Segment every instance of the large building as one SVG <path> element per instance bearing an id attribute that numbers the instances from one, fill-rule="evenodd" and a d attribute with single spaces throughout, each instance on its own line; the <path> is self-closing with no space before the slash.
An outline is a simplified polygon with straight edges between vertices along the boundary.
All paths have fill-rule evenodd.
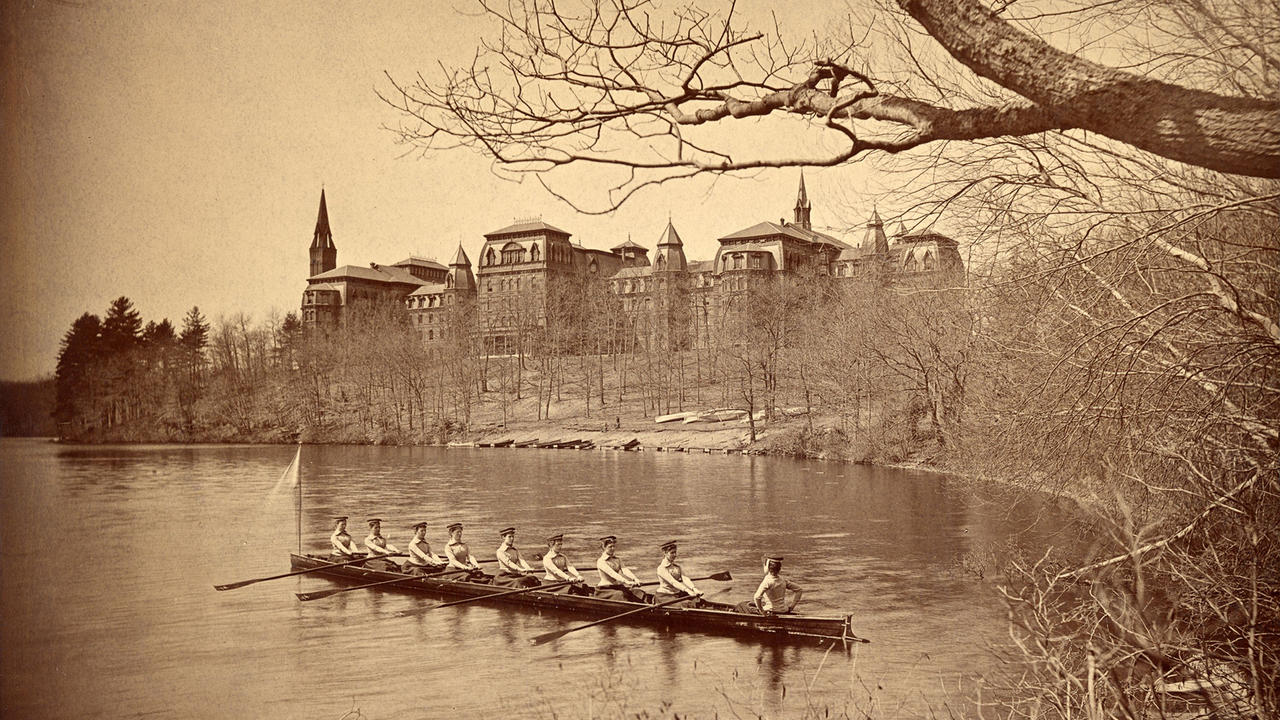
<path id="1" fill-rule="evenodd" d="M 427 259 L 411 257 L 391 265 L 338 266 L 323 190 L 310 252 L 310 276 L 303 296 L 302 317 L 305 326 L 335 325 L 363 302 L 405 306 L 411 324 L 429 344 L 457 338 L 459 332 L 477 333 L 491 353 L 513 353 L 557 312 L 569 312 L 568 302 L 582 303 L 584 280 L 598 277 L 609 291 L 609 302 L 587 301 L 589 312 L 621 312 L 632 332 L 665 348 L 680 349 L 707 342 L 718 317 L 733 296 L 774 275 L 841 278 L 888 283 L 953 283 L 964 274 L 956 240 L 933 232 L 887 234 L 877 212 L 873 212 L 857 246 L 812 229 L 810 203 L 802 174 L 791 221 L 761 222 L 718 238 L 719 247 L 711 260 L 689 261 L 682 240 L 670 218 L 652 252 L 630 239 L 606 251 L 573 244 L 570 233 L 537 219 L 527 219 L 485 234 L 475 273 L 461 244 L 448 267 Z M 466 306 L 475 309 L 466 315 L 471 328 L 456 328 L 457 309 Z"/>

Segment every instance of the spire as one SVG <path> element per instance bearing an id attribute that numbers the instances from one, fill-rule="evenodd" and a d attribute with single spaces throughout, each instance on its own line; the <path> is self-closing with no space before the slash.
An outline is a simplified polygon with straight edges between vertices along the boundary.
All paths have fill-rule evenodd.
<path id="1" fill-rule="evenodd" d="M 312 248 L 334 248 L 327 210 L 325 194 L 322 188 L 318 214 L 313 239 Z"/>
<path id="2" fill-rule="evenodd" d="M 888 240 L 885 234 L 882 221 L 878 214 L 878 210 L 873 205 L 873 213 L 866 225 L 866 231 L 862 245 L 864 252 L 882 255 L 888 252 Z"/>
<path id="3" fill-rule="evenodd" d="M 669 217 L 668 223 L 658 243 L 653 267 L 655 271 L 677 271 L 682 272 L 687 269 L 687 261 L 683 249 L 683 243 Z"/>
<path id="4" fill-rule="evenodd" d="M 309 252 L 309 277 L 333 270 L 336 266 L 336 247 L 333 242 L 327 210 L 325 194 L 322 188 L 318 214 L 312 241 Z"/>
<path id="5" fill-rule="evenodd" d="M 799 226 L 807 230 L 811 230 L 811 205 L 807 195 L 804 179 L 803 170 L 801 170 L 798 193 L 796 203 L 794 210 L 794 224 Z"/>
<path id="6" fill-rule="evenodd" d="M 665 246 L 673 246 L 682 247 L 682 241 L 674 227 L 669 216 L 667 227 L 658 243 L 658 247 Z"/>
<path id="7" fill-rule="evenodd" d="M 450 267 L 470 267 L 470 263 L 469 259 L 465 253 L 461 243 L 458 246 L 457 251 L 453 259 L 450 263 Z"/>

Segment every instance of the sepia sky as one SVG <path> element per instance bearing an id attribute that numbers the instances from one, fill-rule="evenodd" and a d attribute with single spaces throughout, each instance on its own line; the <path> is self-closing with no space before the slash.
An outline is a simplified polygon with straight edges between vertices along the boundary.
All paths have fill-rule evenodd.
<path id="1" fill-rule="evenodd" d="M 169 318 L 177 328 L 189 307 L 198 306 L 211 321 L 242 311 L 256 320 L 297 309 L 307 273 L 309 244 L 323 184 L 340 264 L 394 263 L 413 253 L 447 262 L 460 241 L 474 261 L 483 234 L 533 214 L 568 231 L 587 247 L 607 248 L 627 237 L 653 248 L 670 214 L 692 260 L 712 257 L 718 237 L 760 221 L 790 217 L 798 173 L 781 169 L 742 179 L 704 179 L 646 190 L 612 216 L 582 216 L 531 182 L 515 183 L 494 177 L 486 160 L 464 150 L 424 157 L 398 146 L 389 130 L 400 118 L 374 94 L 390 86 L 383 73 L 402 78 L 470 57 L 485 23 L 460 11 L 463 2 L 189 2 L 185 0 L 0 0 L 3 40 L 0 108 L 3 132 L 0 172 L 0 331 L 0 379 L 31 379 L 53 371 L 61 338 L 75 318 L 87 311 L 102 315 L 113 298 L 129 296 L 146 321 Z M 816 228 L 838 223 L 827 201 L 860 182 L 857 167 L 806 173 Z M 797 2 L 777 11 L 784 28 L 811 28 L 823 15 Z M 743 0 L 738 11 L 763 24 L 772 2 Z"/>

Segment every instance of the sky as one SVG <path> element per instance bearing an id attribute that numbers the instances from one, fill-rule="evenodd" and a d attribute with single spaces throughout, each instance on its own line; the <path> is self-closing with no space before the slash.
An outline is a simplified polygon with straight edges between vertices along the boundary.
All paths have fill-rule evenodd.
<path id="1" fill-rule="evenodd" d="M 465 149 L 433 154 L 407 153 L 388 129 L 400 119 L 375 93 L 390 86 L 383 73 L 402 78 L 470 57 L 486 26 L 459 2 L 190 2 L 186 0 L 1 0 L 0 143 L 0 380 L 30 380 L 54 371 L 61 337 L 83 312 L 104 313 L 113 298 L 128 296 L 146 321 L 167 318 L 177 326 L 193 305 L 212 320 L 244 312 L 256 320 L 298 309 L 320 194 L 324 187 L 339 264 L 393 263 L 413 254 L 448 262 L 460 242 L 473 261 L 486 233 L 532 215 L 567 231 L 586 247 L 607 248 L 627 237 L 653 248 L 671 217 L 692 260 L 712 258 L 717 238 L 764 220 L 790 219 L 799 175 L 795 170 L 766 171 L 745 179 L 703 179 L 646 190 L 611 216 L 581 216 L 528 180 L 518 184 L 496 177 L 486 159 Z M 805 171 L 816 229 L 836 221 L 830 207 L 863 181 L 858 167 Z M 784 28 L 819 24 L 837 3 L 791 3 L 777 8 Z M 748 18 L 767 18 L 771 2 L 742 0 L 737 9 Z"/>

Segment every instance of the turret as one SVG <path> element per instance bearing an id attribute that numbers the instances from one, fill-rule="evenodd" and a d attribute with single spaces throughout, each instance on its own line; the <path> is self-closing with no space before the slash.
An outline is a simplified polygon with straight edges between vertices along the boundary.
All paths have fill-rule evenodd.
<path id="1" fill-rule="evenodd" d="M 446 277 L 446 289 L 464 292 L 474 292 L 476 288 L 476 283 L 470 262 L 460 243 L 457 251 L 449 266 L 449 271 Z"/>
<path id="2" fill-rule="evenodd" d="M 336 268 L 336 247 L 333 242 L 327 211 L 325 195 L 322 187 L 318 215 L 312 242 L 309 250 L 310 262 L 310 270 L 309 277 L 314 276 Z"/>
<path id="3" fill-rule="evenodd" d="M 667 226 L 662 237 L 658 243 L 653 264 L 655 272 L 669 271 L 682 272 L 688 268 L 682 241 L 669 218 Z"/>
<path id="4" fill-rule="evenodd" d="M 873 208 L 873 213 L 866 226 L 866 231 L 862 244 L 863 250 L 877 255 L 883 255 L 888 253 L 888 240 L 884 231 L 883 224 L 877 210 Z"/>
<path id="5" fill-rule="evenodd" d="M 794 224 L 808 230 L 812 230 L 811 221 L 811 205 L 806 193 L 803 171 L 801 171 L 796 205 L 794 209 Z"/>

